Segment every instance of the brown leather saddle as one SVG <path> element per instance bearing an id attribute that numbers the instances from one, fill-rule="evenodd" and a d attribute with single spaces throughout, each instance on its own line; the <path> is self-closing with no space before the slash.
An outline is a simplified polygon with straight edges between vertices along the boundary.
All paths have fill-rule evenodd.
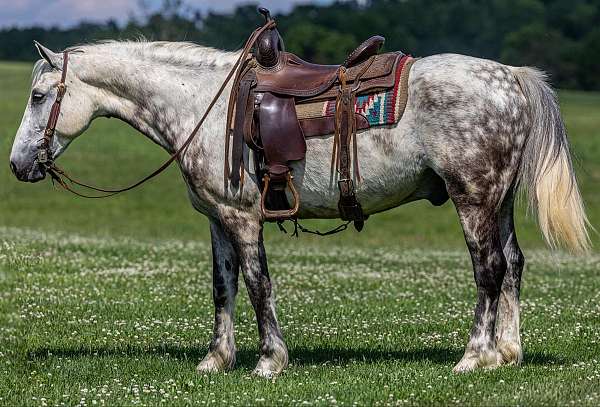
<path id="1" fill-rule="evenodd" d="M 272 28 L 262 32 L 256 41 L 253 54 L 238 73 L 231 93 L 228 123 L 228 130 L 233 137 L 231 173 L 226 162 L 226 172 L 232 185 L 237 186 L 243 183 L 244 143 L 254 152 L 255 173 L 262 184 L 261 205 L 262 213 L 266 221 L 280 221 L 295 218 L 300 204 L 300 197 L 294 185 L 290 163 L 305 159 L 306 151 L 306 138 L 331 134 L 335 134 L 332 156 L 332 170 L 336 173 L 340 195 L 338 206 L 341 219 L 353 222 L 357 230 L 361 230 L 366 218 L 356 197 L 354 182 L 360 179 L 357 160 L 356 131 L 368 128 L 370 124 L 365 117 L 355 112 L 355 95 L 394 87 L 396 67 L 403 54 L 399 52 L 377 54 L 385 39 L 380 36 L 373 36 L 358 46 L 341 65 L 320 65 L 307 62 L 285 50 L 283 41 L 267 9 L 259 8 L 267 22 L 272 22 Z M 335 114 L 323 117 L 298 119 L 296 105 L 320 100 L 336 100 Z M 287 188 L 295 201 L 290 205 L 285 194 Z M 351 172 L 352 160 L 354 165 L 354 181 Z"/>

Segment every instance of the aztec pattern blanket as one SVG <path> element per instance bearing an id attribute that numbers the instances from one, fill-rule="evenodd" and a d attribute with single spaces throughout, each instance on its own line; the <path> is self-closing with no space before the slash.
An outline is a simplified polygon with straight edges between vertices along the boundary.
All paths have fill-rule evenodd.
<path id="1" fill-rule="evenodd" d="M 355 105 L 355 111 L 365 117 L 368 121 L 370 126 L 388 125 L 397 123 L 401 118 L 406 107 L 408 92 L 408 80 L 411 67 L 415 59 L 407 55 L 400 60 L 396 68 L 396 78 L 394 87 L 369 94 L 357 95 Z M 336 99 L 296 105 L 298 119 L 302 119 L 332 116 L 335 114 L 335 109 Z"/>

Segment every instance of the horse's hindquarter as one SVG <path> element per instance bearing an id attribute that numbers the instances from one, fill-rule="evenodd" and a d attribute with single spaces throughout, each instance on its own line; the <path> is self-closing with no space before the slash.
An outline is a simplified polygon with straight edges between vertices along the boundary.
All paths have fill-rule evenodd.
<path id="1" fill-rule="evenodd" d="M 363 181 L 357 185 L 357 194 L 365 213 L 369 214 L 385 210 L 416 199 L 425 198 L 436 204 L 444 202 L 448 197 L 443 179 L 458 182 L 472 192 L 479 191 L 484 199 L 494 187 L 502 194 L 515 177 L 529 123 L 527 102 L 510 67 L 488 60 L 453 54 L 445 54 L 423 58 L 415 62 L 410 72 L 408 101 L 404 115 L 396 126 L 374 128 L 358 134 L 359 166 Z M 337 209 L 338 191 L 336 182 L 331 179 L 330 167 L 333 136 L 309 141 L 306 164 L 295 165 L 296 182 L 302 194 L 301 217 L 334 217 L 338 215 Z"/>
<path id="2" fill-rule="evenodd" d="M 530 125 L 527 102 L 511 68 L 494 61 L 453 54 L 442 54 L 421 59 L 413 65 L 409 85 L 409 98 L 419 130 L 419 139 L 422 143 L 428 166 L 446 181 L 450 180 L 462 190 L 469 191 L 473 199 L 486 199 L 496 192 L 503 194 L 516 176 L 524 142 Z"/>

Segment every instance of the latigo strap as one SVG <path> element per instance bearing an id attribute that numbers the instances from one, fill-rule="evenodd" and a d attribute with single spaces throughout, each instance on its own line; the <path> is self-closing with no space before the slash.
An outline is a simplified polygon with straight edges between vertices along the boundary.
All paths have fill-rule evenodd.
<path id="1" fill-rule="evenodd" d="M 361 231 L 367 218 L 364 214 L 361 206 L 356 197 L 354 182 L 361 182 L 358 161 L 358 152 L 356 134 L 355 99 L 355 92 L 360 86 L 360 80 L 374 60 L 374 55 L 357 76 L 353 85 L 348 84 L 346 78 L 347 67 L 340 67 L 338 77 L 340 85 L 336 102 L 334 146 L 332 156 L 332 170 L 336 168 L 339 174 L 338 186 L 340 193 L 338 204 L 341 220 L 352 221 L 357 231 Z M 352 158 L 354 165 L 354 181 L 352 177 L 351 172 Z M 352 143 L 352 157 L 350 151 L 350 143 Z"/>

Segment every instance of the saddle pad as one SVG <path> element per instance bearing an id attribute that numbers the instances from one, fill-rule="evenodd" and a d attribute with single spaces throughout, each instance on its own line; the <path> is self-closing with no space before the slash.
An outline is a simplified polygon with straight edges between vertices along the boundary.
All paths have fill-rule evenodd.
<path id="1" fill-rule="evenodd" d="M 367 119 L 369 126 L 388 125 L 397 123 L 401 118 L 406 107 L 408 92 L 408 82 L 410 69 L 415 59 L 409 56 L 404 56 L 397 65 L 396 69 L 394 86 L 390 88 L 370 93 L 357 95 L 355 103 L 355 112 L 363 116 Z M 296 112 L 299 120 L 335 116 L 336 99 L 329 99 L 329 100 L 307 103 L 300 103 L 296 105 Z"/>

